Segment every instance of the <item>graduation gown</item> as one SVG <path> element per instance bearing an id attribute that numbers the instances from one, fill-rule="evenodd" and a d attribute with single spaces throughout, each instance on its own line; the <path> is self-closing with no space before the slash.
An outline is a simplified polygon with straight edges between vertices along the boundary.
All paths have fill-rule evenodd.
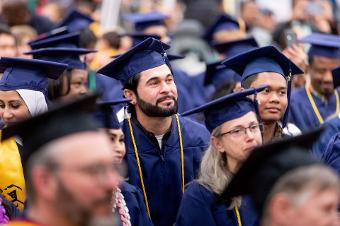
<path id="1" fill-rule="evenodd" d="M 194 181 L 188 185 L 183 196 L 180 207 L 178 213 L 176 222 L 176 226 L 239 226 L 238 223 L 236 214 L 234 209 L 228 209 L 225 205 L 216 203 L 217 195 L 196 181 Z M 241 206 L 239 210 L 242 226 L 253 226 L 258 225 L 258 219 L 256 214 L 251 205 L 249 198 L 243 198 Z"/>
<path id="2" fill-rule="evenodd" d="M 331 137 L 329 142 L 325 150 L 320 157 L 321 161 L 323 162 L 334 169 L 339 175 L 340 173 L 340 133 L 337 133 Z"/>
<path id="3" fill-rule="evenodd" d="M 292 93 L 290 100 L 290 122 L 294 123 L 302 132 L 306 132 L 311 129 L 319 127 L 320 123 L 315 113 L 309 100 L 306 92 L 305 87 L 301 87 Z M 327 102 L 324 101 L 319 97 L 312 92 L 310 92 L 318 109 L 324 121 L 330 116 L 336 112 L 336 98 L 334 93 Z"/>
<path id="4" fill-rule="evenodd" d="M 151 213 L 151 219 L 155 226 L 173 226 L 182 195 L 181 180 L 181 163 L 179 139 L 177 129 L 177 125 L 175 117 L 173 116 L 171 128 L 168 133 L 164 135 L 161 150 L 155 137 L 151 134 L 143 129 L 136 119 L 131 120 L 142 169 L 145 186 Z M 184 152 L 184 164 L 185 184 L 194 179 L 197 175 L 202 155 L 204 151 L 208 146 L 210 135 L 206 128 L 197 123 L 185 118 L 179 117 L 181 128 Z M 125 135 L 125 141 L 127 153 L 125 157 L 128 167 L 129 182 L 142 190 L 138 168 L 128 124 L 126 119 L 123 124 L 123 131 Z"/>
<path id="5" fill-rule="evenodd" d="M 124 197 L 131 219 L 130 218 L 131 224 L 133 226 L 151 226 L 153 225 L 147 213 L 144 201 L 142 192 L 136 187 L 126 182 L 123 182 L 121 186 L 121 191 Z"/>
<path id="6" fill-rule="evenodd" d="M 339 132 L 340 132 L 340 115 L 337 115 L 337 116 L 329 120 L 328 120 L 323 124 L 324 130 L 320 136 L 314 144 L 313 143 L 312 149 L 312 153 L 316 158 L 321 159 L 325 152 L 328 144 L 333 136 Z"/>

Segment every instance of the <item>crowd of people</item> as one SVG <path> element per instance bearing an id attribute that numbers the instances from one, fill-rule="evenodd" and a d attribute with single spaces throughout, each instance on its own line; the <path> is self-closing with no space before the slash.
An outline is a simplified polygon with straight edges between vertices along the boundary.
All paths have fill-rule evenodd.
<path id="1" fill-rule="evenodd" d="M 0 225 L 21 226 L 220 226 L 336 226 L 340 225 L 340 97 L 340 24 L 338 20 L 338 1 L 326 0 L 286 0 L 281 2 L 290 16 L 279 22 L 284 13 L 265 0 L 165 0 L 161 1 L 149 0 L 2 0 L 0 6 Z"/>

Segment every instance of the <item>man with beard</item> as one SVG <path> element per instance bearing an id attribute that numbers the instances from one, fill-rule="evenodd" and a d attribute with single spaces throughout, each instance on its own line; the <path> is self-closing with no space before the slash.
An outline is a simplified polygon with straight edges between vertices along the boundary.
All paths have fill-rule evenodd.
<path id="1" fill-rule="evenodd" d="M 257 94 L 257 99 L 259 103 L 259 114 L 264 125 L 263 138 L 263 143 L 267 143 L 275 139 L 281 138 L 285 134 L 283 130 L 286 126 L 288 132 L 293 125 L 287 125 L 287 120 L 290 96 L 291 84 L 292 75 L 304 73 L 297 66 L 273 46 L 265 46 L 267 47 L 258 48 L 238 55 L 222 62 L 226 67 L 233 70 L 242 77 L 241 82 L 242 87 L 245 88 L 258 87 L 264 85 L 269 87 L 263 91 Z"/>
<path id="2" fill-rule="evenodd" d="M 56 225 L 61 226 L 116 225 L 112 210 L 113 206 L 113 191 L 118 186 L 120 178 L 115 167 L 110 144 L 106 134 L 97 129 L 101 127 L 94 120 L 89 111 L 95 104 L 96 96 L 92 95 L 40 115 L 10 126 L 4 129 L 2 139 L 6 139 L 15 135 L 22 139 L 24 149 L 22 154 L 27 189 L 28 207 L 25 220 L 13 221 L 8 225 L 40 225 L 49 226 Z"/>
<path id="3" fill-rule="evenodd" d="M 340 38 L 339 36 L 324 34 L 317 34 L 315 33 L 302 39 L 303 42 L 310 43 L 311 47 L 308 52 L 309 62 L 307 70 L 310 76 L 310 83 L 298 89 L 292 93 L 292 99 L 290 111 L 291 115 L 290 120 L 299 127 L 303 132 L 318 127 L 324 123 L 328 117 L 335 113 L 340 114 L 340 107 L 339 92 L 333 87 L 332 70 L 333 69 L 340 65 Z"/>
<path id="4" fill-rule="evenodd" d="M 207 148 L 209 140 L 209 132 L 201 125 L 177 115 L 177 90 L 170 65 L 165 50 L 170 47 L 154 38 L 149 38 L 144 41 L 99 70 L 98 73 L 118 79 L 123 83 L 124 97 L 132 99 L 128 109 L 130 114 L 123 122 L 123 129 L 125 136 L 125 142 L 127 151 L 126 158 L 128 166 L 129 178 L 130 183 L 140 187 L 143 192 L 145 204 L 155 226 L 170 226 L 174 224 L 185 184 L 196 178 L 203 151 Z"/>

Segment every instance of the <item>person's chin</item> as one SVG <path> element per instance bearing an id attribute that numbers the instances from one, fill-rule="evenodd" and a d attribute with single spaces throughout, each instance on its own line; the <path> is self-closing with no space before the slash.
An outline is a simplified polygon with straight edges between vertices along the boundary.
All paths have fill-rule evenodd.
<path id="1" fill-rule="evenodd" d="M 262 120 L 265 122 L 274 122 L 278 121 L 282 118 L 281 114 L 277 113 L 269 113 L 265 114 L 262 118 Z"/>

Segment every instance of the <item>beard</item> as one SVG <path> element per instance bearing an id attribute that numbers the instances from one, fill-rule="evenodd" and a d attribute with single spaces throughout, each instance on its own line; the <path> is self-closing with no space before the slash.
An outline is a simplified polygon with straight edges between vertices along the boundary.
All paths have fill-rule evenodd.
<path id="1" fill-rule="evenodd" d="M 100 205 L 106 204 L 104 205 L 112 204 L 112 191 L 107 193 L 102 199 L 93 201 L 91 205 L 86 207 L 85 204 L 80 203 L 71 192 L 67 190 L 67 189 L 61 181 L 62 180 L 58 179 L 58 188 L 56 196 L 56 203 L 54 204 L 57 211 L 63 215 L 68 222 L 72 223 L 72 225 L 85 226 L 92 226 L 96 225 L 105 226 L 112 226 L 117 225 L 116 218 L 115 218 L 111 207 L 108 211 L 106 215 L 95 215 L 93 209 Z"/>
<path id="2" fill-rule="evenodd" d="M 157 100 L 155 105 L 149 103 L 145 101 L 138 96 L 137 97 L 137 102 L 139 107 L 144 114 L 150 117 L 166 117 L 171 116 L 177 113 L 178 109 L 178 102 L 176 98 L 172 96 L 167 96 L 160 98 Z M 166 109 L 159 106 L 159 103 L 168 98 L 170 98 L 174 101 L 174 105 L 170 108 Z"/>

